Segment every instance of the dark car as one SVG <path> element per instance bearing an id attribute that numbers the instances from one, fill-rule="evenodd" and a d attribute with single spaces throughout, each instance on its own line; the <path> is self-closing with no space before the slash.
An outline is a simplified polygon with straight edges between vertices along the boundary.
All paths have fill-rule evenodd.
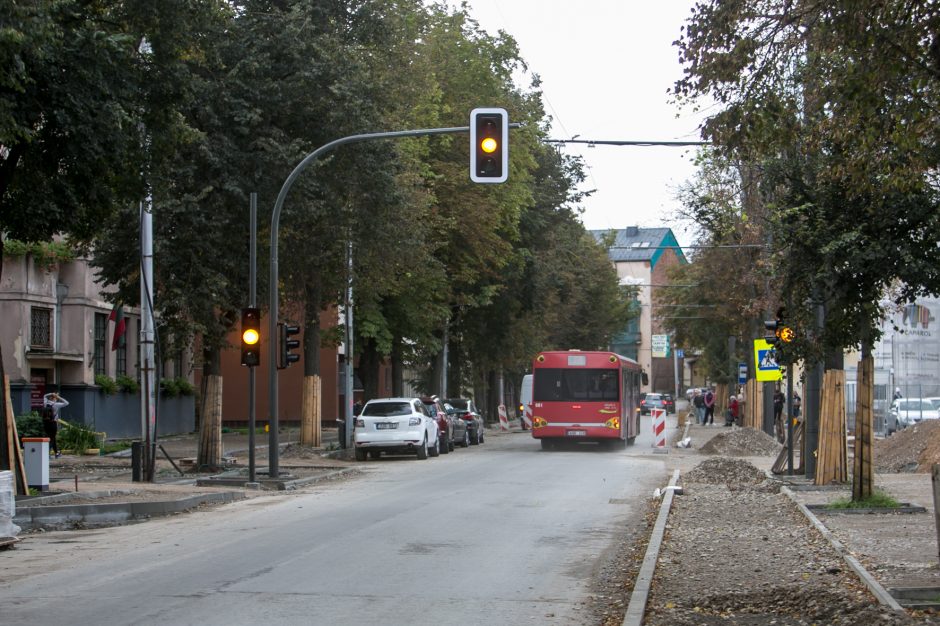
<path id="1" fill-rule="evenodd" d="M 675 404 L 675 400 L 671 394 L 666 393 L 662 395 L 664 407 L 669 414 L 675 414 L 676 409 Z"/>
<path id="2" fill-rule="evenodd" d="M 663 394 L 655 393 L 647 393 L 642 399 L 640 403 L 640 411 L 642 415 L 650 415 L 652 409 L 666 409 L 665 403 L 663 398 Z"/>
<path id="3" fill-rule="evenodd" d="M 467 426 L 469 435 L 469 443 L 472 445 L 484 444 L 484 422 L 480 413 L 478 412 L 472 399 L 458 398 L 446 399 L 446 404 L 451 406 L 453 410 L 453 414 L 465 422 Z"/>
<path id="4" fill-rule="evenodd" d="M 424 404 L 430 415 L 436 419 L 441 433 L 441 454 L 454 450 L 455 444 L 466 448 L 469 444 L 468 430 L 465 422 L 457 418 L 453 411 L 436 396 L 421 397 L 422 404 Z"/>

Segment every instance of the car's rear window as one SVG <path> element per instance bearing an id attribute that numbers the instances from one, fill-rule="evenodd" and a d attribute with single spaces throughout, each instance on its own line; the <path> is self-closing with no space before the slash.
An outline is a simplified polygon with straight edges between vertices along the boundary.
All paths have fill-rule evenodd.
<path id="1" fill-rule="evenodd" d="M 468 410 L 468 401 L 461 399 L 452 399 L 447 401 L 455 408 L 459 410 Z"/>
<path id="2" fill-rule="evenodd" d="M 364 408 L 361 415 L 378 417 L 399 416 L 407 415 L 411 414 L 411 405 L 406 402 L 370 402 Z"/>

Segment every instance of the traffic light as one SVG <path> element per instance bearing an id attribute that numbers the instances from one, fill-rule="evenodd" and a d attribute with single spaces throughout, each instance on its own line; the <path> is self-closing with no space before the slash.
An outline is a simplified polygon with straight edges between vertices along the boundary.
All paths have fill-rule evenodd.
<path id="1" fill-rule="evenodd" d="M 299 348 L 301 342 L 297 339 L 291 339 L 290 337 L 299 333 L 301 329 L 297 326 L 289 325 L 285 323 L 278 323 L 278 338 L 279 342 L 278 361 L 278 369 L 284 369 L 293 363 L 299 361 L 301 355 L 290 352 L 294 349 Z"/>
<path id="2" fill-rule="evenodd" d="M 482 183 L 502 183 L 507 180 L 509 165 L 508 160 L 509 142 L 508 113 L 503 108 L 476 108 L 471 111 L 470 120 L 470 177 L 473 182 Z"/>
<path id="3" fill-rule="evenodd" d="M 785 313 L 782 307 L 777 313 L 776 319 L 764 321 L 765 328 L 772 333 L 765 336 L 765 340 L 772 345 L 775 349 L 780 350 L 795 339 L 795 332 L 792 327 L 786 324 L 784 319 Z"/>
<path id="4" fill-rule="evenodd" d="M 253 367 L 260 365 L 260 355 L 261 345 L 260 341 L 261 315 L 259 308 L 252 307 L 242 308 L 241 315 L 241 364 L 245 366 Z"/>

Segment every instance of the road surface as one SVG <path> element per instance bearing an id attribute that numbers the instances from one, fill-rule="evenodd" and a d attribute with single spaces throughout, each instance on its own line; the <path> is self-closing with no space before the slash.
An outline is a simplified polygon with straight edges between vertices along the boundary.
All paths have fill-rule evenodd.
<path id="1" fill-rule="evenodd" d="M 624 452 L 579 448 L 545 452 L 527 433 L 489 436 L 485 444 L 424 461 L 403 457 L 365 462 L 363 476 L 290 494 L 247 500 L 216 509 L 121 527 L 34 535 L 0 555 L 0 604 L 3 624 L 249 624 L 571 624 L 594 623 L 583 605 L 591 592 L 591 580 L 606 555 L 623 541 L 631 527 L 643 523 L 644 500 L 667 479 L 666 457 L 651 454 L 648 431 Z"/>

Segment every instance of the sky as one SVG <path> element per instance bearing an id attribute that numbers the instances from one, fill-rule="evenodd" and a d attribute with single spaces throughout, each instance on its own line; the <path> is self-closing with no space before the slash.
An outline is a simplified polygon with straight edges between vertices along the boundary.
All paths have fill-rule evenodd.
<path id="1" fill-rule="evenodd" d="M 552 117 L 552 139 L 628 140 L 698 141 L 702 115 L 672 103 L 668 91 L 682 75 L 675 42 L 695 0 L 580 0 L 468 0 L 469 12 L 487 32 L 495 35 L 500 28 L 514 37 L 531 74 L 539 74 L 546 113 Z M 584 188 L 597 190 L 583 202 L 582 221 L 588 229 L 624 228 L 628 226 L 671 227 L 682 245 L 692 244 L 689 225 L 676 220 L 678 186 L 693 177 L 695 148 L 594 146 L 566 144 L 565 153 L 583 156 L 587 175 Z M 528 90 L 532 76 L 518 80 L 519 86 Z"/>

